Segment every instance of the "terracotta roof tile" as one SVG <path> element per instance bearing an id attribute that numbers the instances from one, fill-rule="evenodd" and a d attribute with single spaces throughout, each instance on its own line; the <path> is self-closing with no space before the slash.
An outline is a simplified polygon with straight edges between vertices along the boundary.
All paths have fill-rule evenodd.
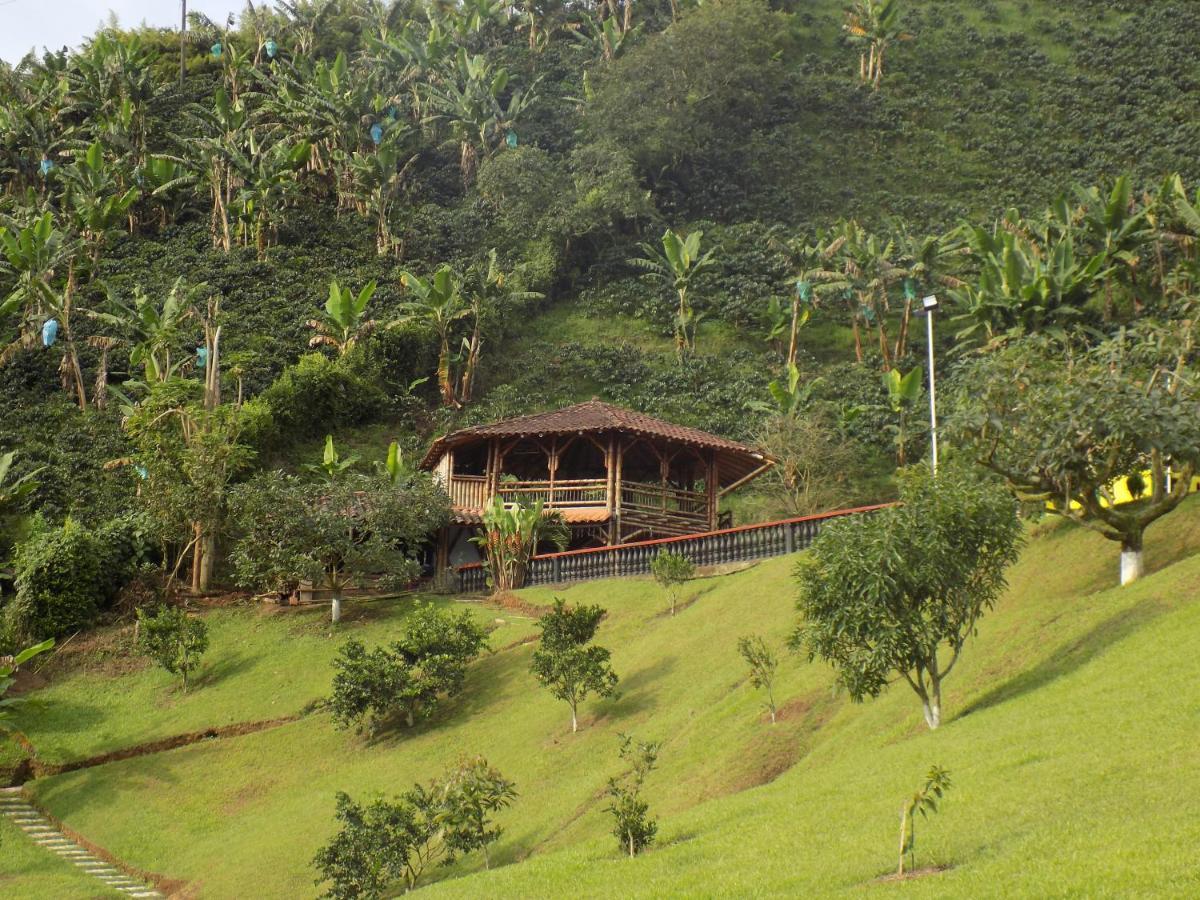
<path id="1" fill-rule="evenodd" d="M 749 455 L 759 459 L 765 458 L 761 452 L 745 445 L 698 429 L 666 422 L 641 413 L 598 400 L 592 400 L 557 410 L 527 415 L 455 431 L 436 440 L 422 462 L 423 468 L 432 468 L 448 448 L 471 443 L 476 439 L 499 436 L 532 436 L 571 433 L 598 432 L 613 430 L 660 438 L 696 446 Z"/>

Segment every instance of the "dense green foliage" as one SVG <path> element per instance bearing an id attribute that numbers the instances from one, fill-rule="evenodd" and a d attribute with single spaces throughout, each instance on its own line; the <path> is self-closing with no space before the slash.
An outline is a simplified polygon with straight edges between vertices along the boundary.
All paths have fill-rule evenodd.
<path id="1" fill-rule="evenodd" d="M 1021 533 L 1015 506 L 1003 489 L 989 482 L 978 482 L 970 472 L 950 466 L 934 476 L 927 467 L 917 467 L 902 473 L 900 504 L 868 516 L 827 524 L 814 543 L 810 554 L 796 568 L 801 591 L 797 603 L 802 619 L 790 640 L 793 648 L 834 665 L 840 682 L 855 701 L 878 696 L 899 674 L 920 697 L 930 729 L 941 724 L 941 684 L 956 664 L 967 639 L 975 633 L 980 617 L 992 607 L 1006 585 L 1004 571 L 1016 559 Z"/>
<path id="2" fill-rule="evenodd" d="M 516 796 L 514 785 L 482 757 L 463 760 L 426 786 L 418 784 L 391 801 L 379 797 L 367 804 L 358 804 L 342 791 L 338 793 L 336 817 L 343 826 L 337 835 L 315 855 L 314 864 L 321 875 L 318 884 L 328 882 L 326 898 L 377 898 L 389 895 L 389 890 L 402 882 L 412 891 L 425 869 L 436 863 L 450 864 L 458 856 L 478 849 L 486 852 L 487 845 L 498 839 L 502 830 L 491 825 L 489 816 L 509 806 Z"/>
<path id="3" fill-rule="evenodd" d="M 432 607 L 423 607 L 410 617 L 404 636 L 386 647 L 380 646 L 369 651 L 357 639 L 347 640 L 334 664 L 335 671 L 329 705 L 338 727 L 354 727 L 357 733 L 375 734 L 394 717 L 400 716 L 410 728 L 420 718 L 428 717 L 442 699 L 452 697 L 462 691 L 468 665 L 487 645 L 487 634 L 465 610 L 455 617 Z"/>

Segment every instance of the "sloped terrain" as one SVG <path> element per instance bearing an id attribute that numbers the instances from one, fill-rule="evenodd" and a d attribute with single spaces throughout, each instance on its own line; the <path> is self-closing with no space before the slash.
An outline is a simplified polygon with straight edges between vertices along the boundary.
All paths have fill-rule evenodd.
<path id="1" fill-rule="evenodd" d="M 1012 589 L 986 621 L 947 685 L 947 722 L 937 733 L 926 732 L 914 697 L 899 686 L 877 702 L 856 706 L 834 693 L 828 668 L 784 655 L 777 693 L 785 712 L 774 728 L 767 722 L 735 649 L 737 636 L 758 631 L 779 644 L 793 623 L 791 559 L 783 558 L 689 584 L 690 604 L 671 619 L 653 582 L 637 579 L 594 582 L 556 592 L 572 601 L 601 603 L 611 611 L 599 634 L 622 678 L 620 697 L 585 704 L 580 734 L 570 734 L 568 709 L 539 688 L 528 671 L 532 621 L 516 610 L 477 608 L 490 619 L 504 619 L 490 655 L 474 666 L 466 693 L 427 725 L 370 742 L 334 730 L 322 711 L 274 728 L 39 779 L 28 786 L 36 801 L 92 841 L 139 869 L 158 873 L 187 896 L 295 896 L 316 894 L 309 859 L 333 831 L 334 793 L 391 794 L 437 774 L 462 753 L 481 753 L 517 782 L 520 798 L 500 819 L 506 830 L 485 873 L 475 858 L 433 873 L 430 892 L 469 896 L 736 894 L 829 894 L 899 890 L 941 896 L 1185 894 L 1200 883 L 1191 849 L 1200 839 L 1194 774 L 1200 761 L 1200 708 L 1193 686 L 1200 672 L 1189 636 L 1200 632 L 1200 505 L 1193 501 L 1149 533 L 1149 576 L 1132 588 L 1115 589 L 1116 548 L 1093 535 L 1061 524 L 1039 526 L 1011 576 Z M 621 731 L 663 740 L 660 768 L 650 777 L 648 798 L 661 823 L 659 843 L 634 862 L 616 852 L 601 794 L 606 779 L 620 770 L 615 748 Z M 903 885 L 874 883 L 894 865 L 898 809 L 932 762 L 949 768 L 955 783 L 941 814 L 918 826 L 918 863 L 948 866 L 947 871 Z M 94 675 L 87 721 L 104 720 L 115 750 L 124 694 L 152 682 L 163 704 L 225 705 L 217 678 L 182 701 L 159 672 Z M 247 678 L 237 690 L 251 720 L 268 694 L 284 709 L 301 709 L 328 676 L 329 653 L 313 653 L 293 679 Z M 232 654 L 268 663 L 300 621 L 282 613 L 246 630 L 240 642 L 214 642 L 206 667 L 219 674 Z M 522 591 L 525 604 L 548 604 L 556 591 Z M 25 896 L 73 896 L 32 882 Z M 366 637 L 383 640 L 397 619 L 390 618 Z"/>

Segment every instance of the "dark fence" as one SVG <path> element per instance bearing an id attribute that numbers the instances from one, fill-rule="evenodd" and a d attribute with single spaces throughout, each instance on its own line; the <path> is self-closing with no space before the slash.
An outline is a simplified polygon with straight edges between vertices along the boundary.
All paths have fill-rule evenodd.
<path id="1" fill-rule="evenodd" d="M 692 535 L 541 555 L 532 558 L 527 575 L 526 585 L 553 584 L 595 579 L 649 574 L 651 561 L 662 548 L 685 555 L 697 566 L 708 566 L 755 560 L 800 551 L 810 545 L 826 521 L 847 516 L 872 513 L 890 504 L 880 504 L 766 523 L 748 525 Z M 458 568 L 459 591 L 480 593 L 486 589 L 486 570 L 481 563 L 473 563 Z"/>

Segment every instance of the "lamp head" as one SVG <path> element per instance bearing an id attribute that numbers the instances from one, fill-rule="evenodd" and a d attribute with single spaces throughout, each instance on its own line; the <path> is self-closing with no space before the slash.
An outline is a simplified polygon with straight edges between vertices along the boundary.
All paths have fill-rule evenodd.
<path id="1" fill-rule="evenodd" d="M 922 301 L 923 308 L 927 311 L 931 311 L 937 308 L 939 304 L 939 302 L 936 295 L 929 295 L 924 297 Z"/>

